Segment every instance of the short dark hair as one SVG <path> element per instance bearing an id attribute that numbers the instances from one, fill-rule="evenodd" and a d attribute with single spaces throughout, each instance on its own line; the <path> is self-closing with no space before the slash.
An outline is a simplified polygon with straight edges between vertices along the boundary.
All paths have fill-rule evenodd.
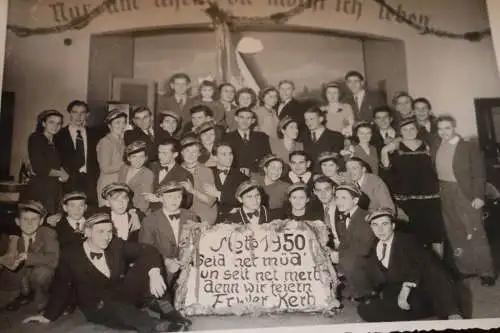
<path id="1" fill-rule="evenodd" d="M 309 156 L 305 151 L 301 150 L 295 150 L 289 153 L 289 161 L 291 161 L 292 157 L 295 156 L 301 156 L 305 157 L 306 161 L 311 161 L 310 157 Z"/>
<path id="2" fill-rule="evenodd" d="M 413 100 L 413 108 L 415 108 L 415 106 L 417 103 L 421 103 L 426 104 L 429 110 L 432 110 L 432 106 L 430 102 L 427 98 L 423 97 L 420 97 Z"/>
<path id="3" fill-rule="evenodd" d="M 228 86 L 234 89 L 236 93 L 236 89 L 234 85 L 230 83 L 226 82 L 224 83 L 223 83 L 219 85 L 217 90 L 220 97 L 220 93 L 224 87 Z"/>
<path id="4" fill-rule="evenodd" d="M 88 104 L 85 102 L 81 100 L 73 100 L 68 104 L 66 110 L 68 111 L 66 112 L 71 112 L 73 108 L 78 106 L 83 107 L 85 108 L 88 113 Z"/>
<path id="5" fill-rule="evenodd" d="M 388 113 L 390 117 L 393 117 L 393 113 L 392 108 L 388 105 L 381 105 L 383 106 L 376 107 L 373 111 L 373 118 L 375 118 L 376 114 L 384 112 Z"/>
<path id="6" fill-rule="evenodd" d="M 398 99 L 402 97 L 405 97 L 409 99 L 413 107 L 413 98 L 408 92 L 402 91 L 398 91 L 400 92 L 395 93 L 392 99 L 392 105 L 394 105 L 396 104 Z"/>
<path id="7" fill-rule="evenodd" d="M 279 92 L 275 87 L 271 86 L 269 87 L 267 87 L 260 91 L 259 96 L 259 100 L 262 105 L 264 104 L 264 99 L 267 94 L 271 92 L 275 92 L 277 95 L 279 100 Z"/>
<path id="8" fill-rule="evenodd" d="M 195 113 L 204 112 L 206 116 L 213 117 L 213 112 L 211 108 L 206 105 L 202 104 L 199 104 L 192 107 L 189 112 L 190 112 L 191 116 L 195 114 Z"/>
<path id="9" fill-rule="evenodd" d="M 176 139 L 172 137 L 168 137 L 170 138 L 166 138 L 160 142 L 158 146 L 166 146 L 171 145 L 172 147 L 172 152 L 175 153 L 179 153 L 180 151 L 180 145 L 179 140 Z"/>
<path id="10" fill-rule="evenodd" d="M 453 116 L 449 115 L 442 115 L 436 118 L 436 124 L 439 124 L 441 122 L 450 122 L 455 128 L 457 121 L 456 123 L 456 119 Z"/>
<path id="11" fill-rule="evenodd" d="M 252 101 L 249 107 L 252 108 L 257 104 L 258 98 L 257 100 L 257 95 L 254 90 L 248 87 L 244 87 L 236 91 L 235 98 L 235 103 L 239 106 L 240 106 L 238 101 L 241 94 L 246 93 L 250 95 Z"/>
<path id="12" fill-rule="evenodd" d="M 181 73 L 176 73 L 171 76 L 168 82 L 169 82 L 169 84 L 173 83 L 175 80 L 180 79 L 185 79 L 188 83 L 189 84 L 191 83 L 191 79 L 188 74 L 187 74 L 183 72 L 179 72 Z"/>
<path id="13" fill-rule="evenodd" d="M 327 102 L 327 100 L 326 93 L 329 88 L 336 88 L 339 92 L 339 101 L 342 101 L 344 98 L 344 92 L 341 85 L 339 83 L 335 82 L 328 82 L 322 86 L 321 92 L 321 96 L 324 101 Z"/>
<path id="14" fill-rule="evenodd" d="M 149 112 L 150 115 L 152 115 L 152 112 L 148 106 L 139 106 L 135 108 L 134 108 L 131 113 L 130 117 L 133 118 L 134 118 L 137 113 L 140 113 L 145 111 Z"/>
<path id="15" fill-rule="evenodd" d="M 280 80 L 277 86 L 279 88 L 284 84 L 290 84 L 294 90 L 295 88 L 295 83 L 293 81 L 286 79 L 284 80 Z"/>
<path id="16" fill-rule="evenodd" d="M 216 143 L 212 148 L 212 152 L 211 150 L 212 155 L 216 156 L 220 147 L 229 147 L 233 153 L 233 151 L 232 146 L 227 142 L 223 141 L 218 143 Z"/>
<path id="17" fill-rule="evenodd" d="M 359 71 L 351 70 L 346 73 L 344 78 L 346 81 L 351 77 L 356 77 L 358 78 L 362 81 L 364 81 L 364 77 Z"/>
<path id="18" fill-rule="evenodd" d="M 345 161 L 345 165 L 347 165 L 348 162 L 354 162 L 358 163 L 361 167 L 363 167 L 367 169 L 367 172 L 370 169 L 368 164 L 362 159 L 358 157 L 350 157 Z"/>

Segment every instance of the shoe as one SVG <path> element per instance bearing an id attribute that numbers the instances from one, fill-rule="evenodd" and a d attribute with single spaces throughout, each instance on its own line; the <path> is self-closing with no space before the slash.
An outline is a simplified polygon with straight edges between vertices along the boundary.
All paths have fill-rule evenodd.
<path id="1" fill-rule="evenodd" d="M 493 277 L 485 276 L 481 276 L 480 278 L 481 284 L 482 286 L 486 286 L 490 287 L 495 285 L 496 283 L 496 279 Z"/>
<path id="2" fill-rule="evenodd" d="M 7 304 L 5 307 L 6 310 L 11 312 L 16 311 L 21 307 L 30 303 L 33 301 L 33 294 L 23 295 L 22 294 Z"/>
<path id="3" fill-rule="evenodd" d="M 176 323 L 172 323 L 167 321 L 163 321 L 156 325 L 152 331 L 152 332 L 156 333 L 165 332 L 181 332 L 189 330 L 184 326 L 184 325 Z"/>

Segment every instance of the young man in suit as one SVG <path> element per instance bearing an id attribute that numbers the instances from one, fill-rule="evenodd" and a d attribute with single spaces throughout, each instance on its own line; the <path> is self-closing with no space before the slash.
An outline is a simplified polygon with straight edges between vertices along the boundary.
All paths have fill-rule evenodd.
<path id="1" fill-rule="evenodd" d="M 125 147 L 137 141 L 141 141 L 146 143 L 146 152 L 148 159 L 146 166 L 157 160 L 157 150 L 156 146 L 155 133 L 153 128 L 153 124 L 152 111 L 148 107 L 144 106 L 139 106 L 132 111 L 130 116 L 134 124 L 132 129 L 125 131 L 124 136 Z"/>
<path id="2" fill-rule="evenodd" d="M 27 318 L 24 322 L 48 323 L 57 319 L 65 309 L 65 302 L 75 289 L 78 306 L 88 321 L 114 329 L 130 329 L 142 332 L 184 331 L 189 325 L 189 321 L 181 316 L 165 298 L 166 286 L 162 272 L 163 263 L 157 250 L 146 244 L 125 242 L 113 235 L 113 223 L 108 213 L 96 213 L 86 220 L 84 228 L 86 239 L 82 244 L 78 244 L 63 252 L 55 277 L 55 288 L 47 306 L 42 315 Z M 145 304 L 154 311 L 160 313 L 160 319 L 153 318 L 138 307 Z"/>
<path id="3" fill-rule="evenodd" d="M 439 137 L 437 133 L 437 128 L 436 117 L 432 115 L 432 106 L 429 100 L 423 97 L 418 97 L 413 102 L 413 107 L 419 128 L 419 138 L 424 141 L 427 145 L 432 146 Z"/>
<path id="4" fill-rule="evenodd" d="M 368 275 L 374 291 L 379 292 L 381 297 L 368 300 L 358 305 L 358 313 L 363 320 L 370 322 L 401 321 L 419 320 L 436 315 L 440 319 L 462 319 L 456 297 L 453 293 L 451 278 L 447 274 L 439 261 L 409 234 L 395 232 L 395 223 L 392 210 L 383 207 L 371 213 L 366 218 L 377 240 L 367 260 L 368 270 Z"/>
<path id="5" fill-rule="evenodd" d="M 387 186 L 381 178 L 376 175 L 367 172 L 366 163 L 358 157 L 351 157 L 346 162 L 346 169 L 352 181 L 356 182 L 369 201 L 369 203 L 364 203 L 360 206 L 370 211 L 383 207 L 386 207 L 396 211 L 395 205 L 392 199 L 391 195 Z"/>
<path id="6" fill-rule="evenodd" d="M 310 170 L 311 166 L 311 161 L 308 154 L 304 151 L 292 151 L 289 155 L 290 166 L 290 170 L 283 178 L 284 181 L 290 184 L 303 183 L 307 185 L 310 190 L 312 186 L 313 175 Z"/>
<path id="7" fill-rule="evenodd" d="M 194 136 L 198 136 L 199 132 L 200 126 L 208 122 L 214 122 L 214 112 L 207 106 L 203 104 L 199 104 L 192 107 L 189 111 L 191 117 L 191 121 L 187 123 L 184 127 L 182 136 L 190 135 Z M 220 125 L 215 124 L 214 128 L 216 136 L 216 140 L 220 140 L 225 133 L 225 129 Z"/>
<path id="8" fill-rule="evenodd" d="M 218 208 L 218 216 L 217 220 L 223 219 L 232 209 L 236 208 L 239 204 L 236 198 L 236 190 L 241 183 L 249 179 L 249 178 L 233 166 L 234 156 L 231 146 L 227 143 L 223 142 L 216 145 L 213 149 L 213 153 L 216 158 L 216 166 L 211 168 L 214 176 L 215 186 L 208 184 L 204 188 L 207 194 L 217 198 Z"/>
<path id="9" fill-rule="evenodd" d="M 160 187 L 157 191 L 156 195 L 160 198 L 162 205 L 162 209 L 157 210 L 145 218 L 143 226 L 140 231 L 138 240 L 142 243 L 154 246 L 161 254 L 167 270 L 167 280 L 169 289 L 174 296 L 174 284 L 179 272 L 180 266 L 178 259 L 183 226 L 190 221 L 195 222 L 200 222 L 200 218 L 191 211 L 181 208 L 181 204 L 184 193 L 184 188 L 179 182 L 168 182 Z"/>
<path id="10" fill-rule="evenodd" d="M 378 107 L 384 105 L 385 101 L 383 97 L 380 93 L 366 90 L 365 87 L 365 80 L 363 75 L 357 71 L 348 71 L 345 76 L 345 81 L 348 88 L 351 93 L 348 102 L 352 107 L 356 121 L 364 121 L 371 122 L 373 117 L 373 110 Z"/>
<path id="11" fill-rule="evenodd" d="M 30 303 L 34 300 L 38 311 L 41 311 L 46 305 L 49 293 L 49 289 L 59 258 L 59 246 L 56 233 L 52 228 L 41 225 L 47 213 L 42 204 L 36 201 L 21 202 L 18 206 L 18 214 L 15 220 L 21 231 L 20 237 L 18 238 L 15 259 L 10 271 L 5 270 L 1 273 L 11 275 L 17 280 L 20 286 L 20 295 L 15 299 L 7 304 L 5 308 L 9 311 L 16 311 L 22 306 Z"/>
<path id="12" fill-rule="evenodd" d="M 269 138 L 265 133 L 257 132 L 252 129 L 256 121 L 256 116 L 250 107 L 244 107 L 236 110 L 235 113 L 235 118 L 237 125 L 237 130 L 227 133 L 224 139 L 226 141 L 231 145 L 236 162 L 237 168 L 246 175 L 249 176 L 251 172 L 258 172 L 260 160 L 265 156 L 271 153 Z"/>
<path id="13" fill-rule="evenodd" d="M 138 242 L 139 233 L 144 217 L 144 213 L 130 206 L 130 198 L 133 194 L 133 192 L 127 184 L 115 182 L 104 187 L 101 194 L 103 199 L 105 200 L 105 207 L 100 208 L 100 211 L 110 214 L 116 233 L 116 236 L 124 241 L 134 242 Z"/>
<path id="14" fill-rule="evenodd" d="M 304 112 L 305 123 L 308 129 L 308 133 L 304 136 L 303 141 L 304 151 L 307 151 L 312 161 L 316 161 L 320 153 L 327 151 L 338 153 L 344 149 L 344 137 L 341 133 L 327 129 L 325 126 L 325 118 L 322 110 L 318 107 L 312 107 Z"/>
<path id="15" fill-rule="evenodd" d="M 193 184 L 193 175 L 177 163 L 177 161 L 180 151 L 180 144 L 178 140 L 174 138 L 168 138 L 158 144 L 158 162 L 156 162 L 150 167 L 154 174 L 153 187 L 153 191 L 156 192 L 160 186 L 172 181 L 179 182 L 184 182 L 188 180 Z M 150 194 L 146 194 L 145 197 L 151 204 L 151 210 L 153 211 L 161 208 L 161 204 L 156 196 L 152 193 Z M 193 201 L 193 196 L 188 193 L 185 197 L 182 206 L 184 208 L 190 208 Z"/>
<path id="16" fill-rule="evenodd" d="M 230 223 L 241 224 L 258 225 L 270 222 L 270 216 L 268 211 L 265 206 L 262 205 L 262 200 L 261 189 L 257 182 L 253 180 L 247 180 L 239 185 L 236 192 L 236 197 L 241 206 L 229 214 L 223 221 L 218 221 L 221 223 Z"/>
<path id="17" fill-rule="evenodd" d="M 278 83 L 278 87 L 280 100 L 277 111 L 277 115 L 280 121 L 287 116 L 294 120 L 298 125 L 299 129 L 299 133 L 304 134 L 306 130 L 304 119 L 304 107 L 299 101 L 294 98 L 295 86 L 294 82 L 290 80 L 283 80 Z"/>
<path id="18" fill-rule="evenodd" d="M 461 138 L 456 131 L 456 120 L 450 116 L 442 116 L 437 119 L 438 133 L 440 138 L 431 148 L 431 152 L 440 185 L 440 193 L 444 223 L 447 238 L 452 251 L 454 264 L 463 278 L 479 275 L 482 285 L 491 286 L 495 284 L 496 277 L 490 248 L 483 224 L 482 217 L 482 209 L 484 204 L 486 177 L 483 157 L 478 146 Z"/>
<path id="19" fill-rule="evenodd" d="M 394 120 L 395 126 L 399 128 L 399 124 L 401 120 L 411 117 L 415 115 L 413 107 L 413 97 L 409 95 L 406 91 L 399 91 L 394 94 L 392 101 L 392 105 L 395 111 L 396 111 L 394 115 Z"/>
<path id="20" fill-rule="evenodd" d="M 87 198 L 84 192 L 73 191 L 65 194 L 61 202 L 64 213 L 61 219 L 57 223 L 55 227 L 59 243 L 61 249 L 67 248 L 69 246 L 83 242 L 84 238 L 83 227 L 85 220 L 85 216 L 87 209 Z"/>
<path id="21" fill-rule="evenodd" d="M 373 114 L 373 119 L 374 125 L 372 135 L 371 144 L 376 148 L 378 153 L 380 153 L 383 147 L 398 138 L 399 134 L 397 129 L 393 125 L 394 122 L 393 113 L 389 106 L 381 106 L 374 109 Z"/>
<path id="22" fill-rule="evenodd" d="M 173 93 L 169 94 L 158 96 L 157 103 L 157 110 L 169 110 L 174 112 L 182 118 L 184 123 L 190 122 L 190 115 L 189 110 L 194 105 L 193 100 L 189 97 L 189 92 L 191 88 L 191 78 L 185 73 L 177 73 L 172 75 L 168 82 L 169 89 Z"/>
<path id="23" fill-rule="evenodd" d="M 370 286 L 365 269 L 366 265 L 366 259 L 374 242 L 374 238 L 373 234 L 365 220 L 367 212 L 358 206 L 359 200 L 362 194 L 356 183 L 344 183 L 335 188 L 335 202 L 336 208 L 333 216 L 332 231 L 334 243 L 334 249 L 331 256 L 333 262 L 338 265 L 340 271 L 344 276 L 347 282 L 347 286 L 352 298 L 360 300 L 369 295 L 371 291 Z"/>
<path id="24" fill-rule="evenodd" d="M 66 107 L 69 114 L 69 124 L 58 132 L 54 138 L 54 143 L 61 159 L 62 166 L 69 175 L 69 179 L 63 185 L 65 193 L 77 190 L 85 192 L 90 206 L 97 207 L 97 200 L 96 185 L 99 174 L 96 149 L 99 138 L 97 133 L 85 125 L 88 112 L 88 107 L 87 103 L 78 100 L 74 100 Z"/>

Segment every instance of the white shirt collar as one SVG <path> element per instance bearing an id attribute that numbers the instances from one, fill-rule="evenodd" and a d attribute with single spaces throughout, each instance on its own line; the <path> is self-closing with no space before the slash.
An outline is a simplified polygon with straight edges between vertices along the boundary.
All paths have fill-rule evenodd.
<path id="1" fill-rule="evenodd" d="M 453 145 L 456 145 L 460 140 L 460 136 L 456 135 L 455 137 L 450 140 L 448 140 L 449 143 Z"/>
<path id="2" fill-rule="evenodd" d="M 295 184 L 296 183 L 301 182 L 301 181 L 298 175 L 297 175 L 292 171 L 289 172 L 289 177 L 291 181 Z M 306 184 L 307 183 L 308 183 L 312 175 L 313 174 L 309 171 L 308 171 L 302 175 L 301 178 L 304 178 Z"/>
<path id="3" fill-rule="evenodd" d="M 363 174 L 362 176 L 357 182 L 360 187 L 362 187 L 363 184 L 366 177 L 364 176 L 367 174 Z"/>
<path id="4" fill-rule="evenodd" d="M 314 132 L 316 136 L 316 140 L 319 140 L 320 136 L 322 135 L 326 128 L 323 126 L 320 127 L 316 129 L 311 131 L 311 136 L 313 132 Z"/>
<path id="5" fill-rule="evenodd" d="M 81 217 L 79 220 L 75 220 L 73 219 L 69 216 L 67 216 L 66 219 L 70 226 L 76 231 L 76 230 L 80 231 L 83 229 L 83 225 L 85 221 L 85 217 Z M 77 222 L 79 225 L 79 229 L 76 228 Z"/>
<path id="6" fill-rule="evenodd" d="M 384 130 L 380 129 L 380 133 L 384 139 L 387 132 L 391 138 L 395 138 L 396 134 L 395 128 L 394 130 L 391 126 L 390 128 Z"/>
<path id="7" fill-rule="evenodd" d="M 241 138 L 245 138 L 245 134 L 246 135 L 248 136 L 248 140 L 250 138 L 250 134 L 251 132 L 252 131 L 248 130 L 244 132 L 239 129 L 237 129 L 238 132 Z"/>
<path id="8" fill-rule="evenodd" d="M 165 217 L 170 224 L 172 230 L 175 238 L 176 243 L 178 243 L 179 239 L 180 227 L 180 218 L 178 219 L 170 219 L 170 215 L 179 214 L 180 214 L 180 210 L 176 212 L 168 212 L 163 209 L 162 210 L 162 211 Z"/>
<path id="9" fill-rule="evenodd" d="M 34 243 L 36 238 L 36 232 L 32 235 L 30 235 L 22 234 L 23 239 L 25 247 L 25 252 L 28 252 L 28 248 L 30 239 L 32 240 L 32 243 Z"/>
<path id="10" fill-rule="evenodd" d="M 107 265 L 105 254 L 103 250 L 101 250 L 91 251 L 91 250 L 86 240 L 84 243 L 83 241 L 83 248 L 85 253 L 87 257 L 94 267 L 98 270 L 104 275 L 109 278 L 111 274 L 110 275 L 110 270 L 108 264 Z M 103 255 L 98 259 L 96 258 L 92 259 L 90 254 L 93 253 L 102 253 Z"/>
<path id="11" fill-rule="evenodd" d="M 122 239 L 126 241 L 128 239 L 129 233 L 129 217 L 127 212 L 121 215 L 119 215 L 112 211 L 111 214 L 111 218 L 114 226 L 117 232 L 117 236 Z"/>
<path id="12" fill-rule="evenodd" d="M 382 261 L 383 266 L 387 268 L 389 264 L 390 255 L 394 237 L 394 232 L 389 239 L 385 241 L 379 241 L 376 248 L 377 256 L 379 260 L 382 256 L 383 251 L 383 244 L 386 244 L 386 249 L 385 256 Z"/>

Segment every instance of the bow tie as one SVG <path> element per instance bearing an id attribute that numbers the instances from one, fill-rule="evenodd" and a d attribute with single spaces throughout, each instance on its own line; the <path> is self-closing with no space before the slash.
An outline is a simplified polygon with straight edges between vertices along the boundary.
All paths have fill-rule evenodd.
<path id="1" fill-rule="evenodd" d="M 91 260 L 98 259 L 98 261 L 101 257 L 102 259 L 103 253 L 90 252 L 90 256 Z"/>
<path id="2" fill-rule="evenodd" d="M 169 216 L 170 220 L 178 219 L 180 218 L 180 214 L 179 213 L 177 214 L 170 214 Z"/>
<path id="3" fill-rule="evenodd" d="M 250 219 L 254 217 L 259 218 L 260 212 L 258 211 L 254 211 L 256 212 L 247 213 L 248 218 Z"/>
<path id="4" fill-rule="evenodd" d="M 161 169 L 159 170 L 165 170 L 163 171 L 167 172 L 169 171 L 169 167 L 167 166 L 161 166 Z"/>
<path id="5" fill-rule="evenodd" d="M 229 169 L 218 169 L 218 173 L 221 174 L 225 174 L 227 176 L 229 172 Z"/>
<path id="6" fill-rule="evenodd" d="M 346 221 L 349 217 L 350 219 L 350 213 L 348 212 L 342 212 L 336 211 L 336 215 L 337 219 L 341 221 Z"/>

